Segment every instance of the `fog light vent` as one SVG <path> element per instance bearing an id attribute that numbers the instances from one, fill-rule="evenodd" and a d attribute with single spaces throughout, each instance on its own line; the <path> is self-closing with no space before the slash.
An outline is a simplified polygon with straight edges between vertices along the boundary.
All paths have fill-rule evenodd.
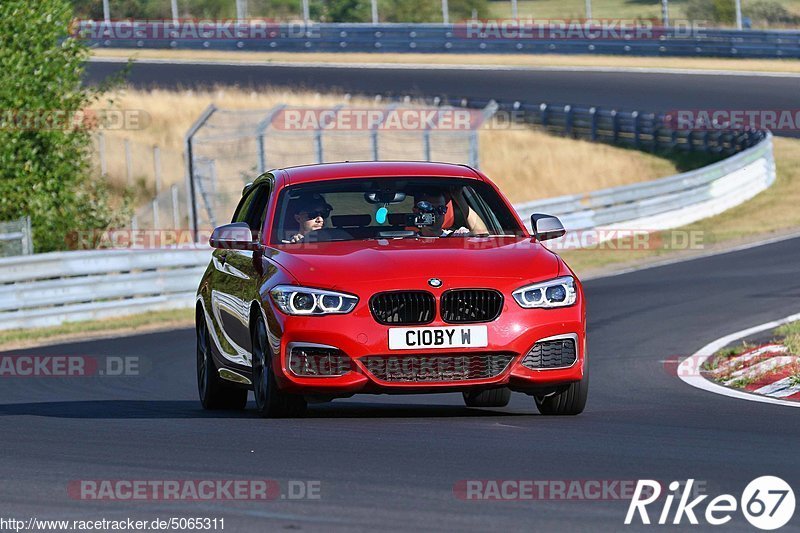
<path id="1" fill-rule="evenodd" d="M 306 377 L 327 377 L 344 375 L 351 370 L 351 363 L 349 358 L 336 348 L 321 346 L 297 344 L 290 344 L 288 364 L 290 371 L 297 376 Z"/>
<path id="2" fill-rule="evenodd" d="M 571 366 L 576 360 L 577 356 L 575 339 L 569 338 L 564 338 L 537 342 L 525 357 L 522 362 L 523 366 L 534 370 L 567 367 Z"/>

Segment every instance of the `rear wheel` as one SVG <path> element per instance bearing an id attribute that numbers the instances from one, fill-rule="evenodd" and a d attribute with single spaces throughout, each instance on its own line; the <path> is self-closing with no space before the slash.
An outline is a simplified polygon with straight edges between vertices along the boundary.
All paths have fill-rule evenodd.
<path id="1" fill-rule="evenodd" d="M 504 407 L 508 405 L 511 395 L 511 390 L 506 387 L 477 391 L 462 392 L 464 400 L 467 407 Z"/>
<path id="2" fill-rule="evenodd" d="M 197 320 L 196 332 L 197 336 L 196 357 L 198 390 L 201 403 L 205 409 L 245 409 L 248 393 L 247 389 L 225 384 L 219 376 L 210 351 L 209 337 L 205 319 L 201 314 Z"/>
<path id="3" fill-rule="evenodd" d="M 587 400 L 589 383 L 588 364 L 585 362 L 584 375 L 580 381 L 574 382 L 561 392 L 543 397 L 535 396 L 536 405 L 540 413 L 544 415 L 577 415 L 583 412 Z"/>
<path id="4" fill-rule="evenodd" d="M 267 341 L 266 326 L 260 317 L 253 329 L 253 382 L 256 407 L 259 414 L 263 417 L 273 418 L 301 416 L 307 407 L 305 399 L 301 396 L 288 394 L 279 390 L 272 368 L 272 361 L 271 352 Z"/>

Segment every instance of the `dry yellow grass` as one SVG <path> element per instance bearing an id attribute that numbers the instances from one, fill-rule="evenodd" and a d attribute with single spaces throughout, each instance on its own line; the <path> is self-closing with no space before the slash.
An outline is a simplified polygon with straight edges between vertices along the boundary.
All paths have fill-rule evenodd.
<path id="1" fill-rule="evenodd" d="M 557 55 L 465 54 L 418 54 L 350 53 L 346 54 L 328 53 L 253 52 L 239 51 L 185 50 L 145 50 L 97 49 L 93 51 L 95 57 L 170 59 L 235 62 L 292 63 L 369 63 L 431 65 L 470 65 L 540 67 L 642 68 L 716 70 L 792 73 L 800 73 L 800 64 L 797 60 L 655 57 Z"/>
<path id="2" fill-rule="evenodd" d="M 675 166 L 667 160 L 640 152 L 598 144 L 556 137 L 530 129 L 519 130 L 485 129 L 480 132 L 480 165 L 515 202 L 586 191 L 652 179 L 676 172 Z M 164 187 L 182 182 L 184 175 L 182 154 L 184 134 L 204 109 L 212 102 L 220 108 L 235 109 L 266 109 L 281 103 L 319 107 L 346 103 L 343 95 L 326 95 L 278 90 L 248 91 L 227 88 L 210 91 L 122 90 L 113 96 L 113 103 L 99 102 L 97 107 L 144 110 L 150 117 L 148 127 L 139 130 L 109 131 L 105 133 L 109 177 L 114 183 L 125 184 L 125 159 L 122 138 L 131 139 L 135 180 L 144 182 L 148 191 L 152 190 L 152 144 L 162 148 L 162 183 Z M 376 105 L 375 100 L 352 98 L 349 105 L 363 107 Z"/>
<path id="3" fill-rule="evenodd" d="M 557 137 L 539 131 L 529 130 L 482 130 L 480 139 L 481 167 L 500 187 L 513 203 L 583 192 L 659 178 L 676 173 L 676 167 L 668 160 L 641 152 L 586 141 Z"/>
<path id="4" fill-rule="evenodd" d="M 678 250 L 665 247 L 643 250 L 625 249 L 624 243 L 617 249 L 583 249 L 567 251 L 560 253 L 574 270 L 583 275 L 600 273 L 617 268 L 638 266 L 678 255 L 690 256 L 707 253 L 714 250 L 723 250 L 735 245 L 743 245 L 770 237 L 795 233 L 800 226 L 800 172 L 800 139 L 774 138 L 774 147 L 777 177 L 775 183 L 769 188 L 743 204 L 717 215 L 674 230 L 668 230 L 653 238 L 652 242 L 671 243 L 677 237 L 691 233 L 697 236 L 701 249 L 691 250 Z"/>

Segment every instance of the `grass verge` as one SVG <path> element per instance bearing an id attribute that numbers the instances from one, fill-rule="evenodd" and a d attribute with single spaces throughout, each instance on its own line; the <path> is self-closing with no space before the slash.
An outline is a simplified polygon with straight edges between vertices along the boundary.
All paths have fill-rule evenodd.
<path id="1" fill-rule="evenodd" d="M 775 330 L 775 334 L 780 337 L 782 337 L 782 343 L 788 348 L 789 352 L 796 355 L 800 355 L 800 321 L 799 321 L 781 325 Z"/>
<path id="2" fill-rule="evenodd" d="M 299 63 L 342 63 L 363 64 L 367 63 L 409 65 L 455 65 L 478 66 L 607 68 L 702 70 L 718 70 L 744 72 L 800 73 L 800 62 L 795 60 L 656 57 L 635 57 L 612 55 L 602 55 L 592 56 L 548 54 L 544 55 L 482 54 L 356 53 L 318 53 L 223 51 L 203 50 L 150 50 L 128 49 L 94 49 L 92 55 L 98 58 L 120 58 L 216 61 L 220 62 Z"/>
<path id="3" fill-rule="evenodd" d="M 110 334 L 130 334 L 192 326 L 194 322 L 194 309 L 182 309 L 180 310 L 157 311 L 107 319 L 68 323 L 49 328 L 37 328 L 0 331 L 0 349 L 5 350 L 18 349 L 35 346 L 106 336 Z"/>

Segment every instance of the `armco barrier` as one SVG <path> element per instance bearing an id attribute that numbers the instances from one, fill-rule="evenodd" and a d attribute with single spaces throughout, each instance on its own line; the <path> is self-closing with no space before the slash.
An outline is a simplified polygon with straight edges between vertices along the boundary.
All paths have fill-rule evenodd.
<path id="1" fill-rule="evenodd" d="M 611 188 L 580 195 L 570 195 L 516 205 L 517 211 L 528 225 L 531 213 L 545 213 L 558 216 L 568 230 L 580 230 L 596 228 L 616 229 L 621 228 L 655 230 L 674 228 L 714 215 L 743 202 L 769 187 L 776 178 L 771 133 L 767 135 L 759 144 L 724 160 L 696 170 L 647 182 Z"/>
<path id="2" fill-rule="evenodd" d="M 61 252 L 0 259 L 0 330 L 27 327 L 45 327 L 67 322 L 109 317 L 154 310 L 191 307 L 199 280 L 210 258 L 210 249 L 196 250 L 164 250 L 144 251 L 126 250 Z M 759 144 L 727 159 L 701 169 L 645 183 L 521 204 L 515 207 L 527 225 L 531 213 L 542 212 L 559 215 L 569 231 L 599 227 L 658 230 L 677 227 L 720 212 L 743 202 L 770 186 L 776 178 L 771 135 L 767 135 Z"/>
<path id="3" fill-rule="evenodd" d="M 512 30 L 498 31 L 491 27 L 473 23 L 445 24 L 319 24 L 252 22 L 233 26 L 229 22 L 202 26 L 196 21 L 182 21 L 171 27 L 172 22 L 120 21 L 105 24 L 101 21 L 82 21 L 78 28 L 93 46 L 115 48 L 152 48 L 308 52 L 341 52 L 444 53 L 453 54 L 476 53 L 531 54 L 608 54 L 640 56 L 721 57 L 748 58 L 800 58 L 800 30 L 734 30 L 676 27 L 663 28 L 653 27 L 645 34 L 636 29 L 603 34 L 598 38 L 592 38 L 591 28 L 574 31 L 559 31 L 559 23 L 555 22 L 555 29 L 543 33 L 534 31 L 532 36 Z M 483 36 L 478 28 L 485 29 Z"/>
<path id="4" fill-rule="evenodd" d="M 59 252 L 0 259 L 0 330 L 19 328 L 52 326 L 67 322 L 119 316 L 140 312 L 191 307 L 199 280 L 210 258 L 210 249 L 200 250 L 119 250 Z"/>

